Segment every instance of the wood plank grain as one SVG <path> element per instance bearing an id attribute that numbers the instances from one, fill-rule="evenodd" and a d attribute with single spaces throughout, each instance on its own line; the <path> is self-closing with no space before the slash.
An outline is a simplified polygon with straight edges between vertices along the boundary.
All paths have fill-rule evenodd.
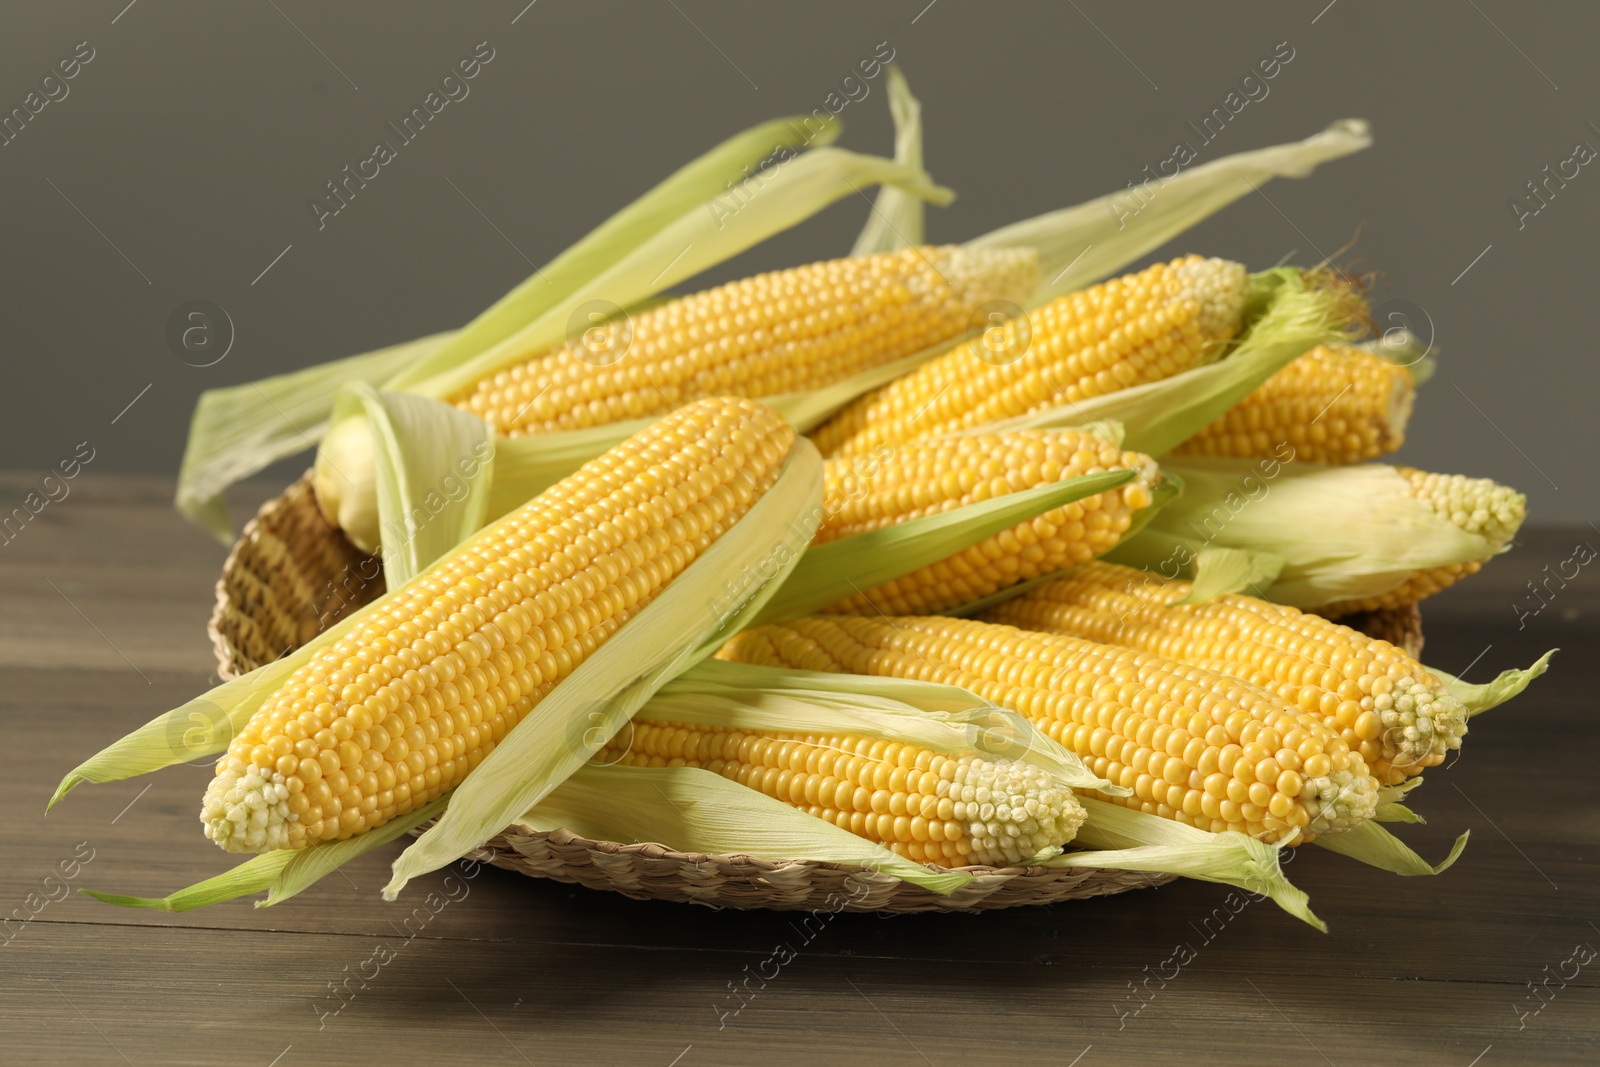
<path id="1" fill-rule="evenodd" d="M 209 767 L 178 767 L 139 781 L 82 787 L 46 818 L 42 806 L 64 770 L 103 743 L 204 688 L 212 666 L 203 627 L 223 549 L 170 512 L 170 483 L 87 475 L 0 553 L 0 711 L 11 732 L 0 753 L 0 920 L 12 912 L 0 949 L 0 1062 L 161 1063 L 372 1061 L 380 1051 L 421 1063 L 747 1063 L 795 1048 L 821 1063 L 1082 1062 L 1373 1062 L 1376 1055 L 1419 1063 L 1592 1063 L 1600 1046 L 1600 962 L 1555 979 L 1578 944 L 1600 945 L 1600 894 L 1594 875 L 1600 826 L 1590 770 L 1600 665 L 1588 652 L 1600 630 L 1600 569 L 1585 568 L 1519 626 L 1515 606 L 1592 529 L 1530 530 L 1511 553 L 1425 606 L 1429 662 L 1479 681 L 1557 645 L 1568 650 L 1523 699 L 1475 721 L 1461 756 L 1413 795 L 1429 826 L 1399 828 L 1423 855 L 1439 857 L 1462 828 L 1473 835 L 1462 861 L 1437 879 L 1399 879 L 1313 848 L 1299 849 L 1288 870 L 1332 930 L 1320 936 L 1262 901 L 1231 912 L 1227 888 L 1192 881 L 1096 901 L 973 915 L 829 916 L 808 939 L 796 914 L 726 912 L 624 898 L 484 869 L 434 915 L 423 902 L 448 898 L 444 871 L 424 880 L 397 906 L 376 896 L 396 847 L 364 859 L 280 908 L 254 909 L 244 902 L 177 916 L 112 908 L 67 891 L 80 886 L 160 894 L 226 868 L 233 862 L 202 839 L 195 818 Z M 335 1016 L 328 986 L 368 968 L 381 944 L 396 954 Z M 768 969 L 778 945 L 796 953 L 742 1008 L 730 985 Z M 87 854 L 94 857 L 63 881 L 60 865 Z M 1180 945 L 1195 957 L 1172 975 Z"/>

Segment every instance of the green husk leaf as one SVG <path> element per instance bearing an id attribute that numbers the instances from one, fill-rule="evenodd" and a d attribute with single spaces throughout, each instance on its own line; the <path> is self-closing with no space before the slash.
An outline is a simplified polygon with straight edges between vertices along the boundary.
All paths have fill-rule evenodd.
<path id="1" fill-rule="evenodd" d="M 610 264 L 523 327 L 484 351 L 452 363 L 441 358 L 407 376 L 403 383 L 408 390 L 443 398 L 506 366 L 550 350 L 567 340 L 571 316 L 586 303 L 600 301 L 615 307 L 627 307 L 695 275 L 812 216 L 838 200 L 873 184 L 891 184 L 938 203 L 948 203 L 954 193 L 932 184 L 926 175 L 878 157 L 861 155 L 835 148 L 821 148 L 797 156 L 764 172 L 764 181 L 741 203 L 725 204 L 716 199 L 691 209 L 659 231 L 633 244 Z M 433 376 L 419 381 L 425 371 Z"/>
<path id="2" fill-rule="evenodd" d="M 884 186 L 879 190 L 870 215 L 849 255 L 856 256 L 893 252 L 924 244 L 924 200 L 892 186 Z M 919 172 L 924 166 L 920 102 L 912 95 L 905 77 L 897 66 L 890 65 L 887 77 L 887 95 L 896 133 L 894 161 Z"/>
<path id="3" fill-rule="evenodd" d="M 207 391 L 197 404 L 180 474 L 176 503 L 180 512 L 227 543 L 232 529 L 221 496 L 222 490 L 275 461 L 316 446 L 325 430 L 336 390 L 348 382 L 359 381 L 396 389 L 473 355 L 535 319 L 618 259 L 628 249 L 726 190 L 725 186 L 779 149 L 828 145 L 841 130 L 836 119 L 799 116 L 758 125 L 726 141 L 680 169 L 582 239 L 486 310 L 464 329 L 442 333 L 245 385 Z"/>
<path id="4" fill-rule="evenodd" d="M 289 899 L 348 862 L 398 838 L 446 811 L 454 796 L 454 791 L 423 807 L 396 818 L 373 830 L 339 841 L 322 842 L 294 851 L 294 856 L 279 878 L 270 886 L 267 900 L 257 902 L 257 907 L 271 906 Z"/>
<path id="5" fill-rule="evenodd" d="M 959 872 L 936 872 L 829 823 L 709 771 L 691 767 L 601 767 L 590 764 L 574 772 L 538 804 L 513 821 L 534 833 L 564 829 L 590 839 L 629 843 L 652 842 L 683 852 L 756 857 L 771 861 L 808 860 L 859 865 L 947 895 L 973 879 Z"/>
<path id="6" fill-rule="evenodd" d="M 1275 177 L 1305 177 L 1321 163 L 1359 151 L 1372 144 L 1366 121 L 1348 118 L 1303 141 L 1232 155 L 1182 171 L 1157 185 L 1149 183 L 1005 227 L 969 242 L 972 246 L 1038 248 L 1045 285 L 1036 296 L 1038 303 L 1083 287 L 1112 274 Z"/>
<path id="7" fill-rule="evenodd" d="M 1535 679 L 1544 674 L 1551 659 L 1558 649 L 1550 649 L 1528 668 L 1521 670 L 1514 669 L 1504 671 L 1489 683 L 1477 684 L 1466 683 L 1450 674 L 1432 667 L 1427 668 L 1442 680 L 1450 692 L 1465 705 L 1470 717 L 1495 708 L 1518 695 Z"/>
<path id="8" fill-rule="evenodd" d="M 544 315 L 606 271 L 638 245 L 655 236 L 691 212 L 700 211 L 708 200 L 725 195 L 727 187 L 779 150 L 831 144 L 842 130 L 837 120 L 796 116 L 767 122 L 739 133 L 682 167 L 585 236 L 477 316 L 450 345 L 429 359 L 415 364 L 386 384 L 389 389 L 406 388 L 495 346 Z M 637 301 L 615 298 L 625 307 Z"/>
<path id="9" fill-rule="evenodd" d="M 1282 558 L 1270 554 L 1219 547 L 1201 548 L 1196 554 L 1193 568 L 1194 576 L 1190 593 L 1175 604 L 1200 604 L 1225 594 L 1244 593 L 1261 597 L 1260 590 L 1269 586 L 1279 577 L 1284 565 Z"/>
<path id="10" fill-rule="evenodd" d="M 232 540 L 232 526 L 221 494 L 226 488 L 279 460 L 315 447 L 326 429 L 336 391 L 351 382 L 379 383 L 395 375 L 400 369 L 445 347 L 456 334 L 444 332 L 390 347 L 237 386 L 208 390 L 201 394 L 194 413 L 179 474 L 175 503 L 181 514 L 227 543 Z"/>
<path id="11" fill-rule="evenodd" d="M 853 675 L 757 665 L 708 658 L 661 687 L 656 700 L 703 692 L 736 695 L 758 688 L 796 689 L 847 697 L 853 702 L 866 702 L 870 707 L 890 703 L 909 705 L 925 712 L 946 712 L 960 714 L 992 707 L 990 702 L 966 689 L 941 683 L 884 676 Z"/>
<path id="12" fill-rule="evenodd" d="M 1162 873 L 1231 885 L 1273 900 L 1286 912 L 1326 933 L 1326 925 L 1311 912 L 1307 895 L 1292 884 L 1280 869 L 1280 849 L 1237 832 L 1215 834 L 1164 818 L 1088 797 L 1079 797 L 1089 816 L 1078 832 L 1075 844 L 1089 846 L 1095 851 L 1070 852 L 1045 862 L 1046 866 L 1107 868 Z"/>
<path id="13" fill-rule="evenodd" d="M 1349 298 L 1336 289 L 1309 284 L 1305 275 L 1294 268 L 1277 268 L 1251 276 L 1254 301 L 1263 308 L 1231 351 L 1217 361 L 1168 378 L 988 424 L 978 429 L 988 431 L 1067 427 L 1093 420 L 1118 420 L 1125 426 L 1124 448 L 1161 456 L 1216 420 L 1278 370 L 1314 346 L 1343 337 Z"/>
<path id="14" fill-rule="evenodd" d="M 262 703 L 297 669 L 324 645 L 341 637 L 353 624 L 353 614 L 290 655 L 220 685 L 155 718 L 90 757 L 66 775 L 47 804 L 47 811 L 79 784 L 118 781 L 221 753 Z"/>
<path id="15" fill-rule="evenodd" d="M 594 754 L 664 683 L 712 652 L 733 626 L 743 624 L 745 612 L 786 578 L 821 518 L 822 460 L 809 441 L 799 438 L 776 484 L 730 529 L 533 708 L 455 790 L 450 809 L 394 862 L 394 875 L 383 894 L 391 901 L 410 878 L 440 867 L 481 845 L 517 816 L 532 807 Z"/>
<path id="16" fill-rule="evenodd" d="M 1424 778 L 1420 776 L 1416 776 L 1394 785 L 1380 786 L 1377 795 L 1377 803 L 1381 806 L 1401 801 L 1412 791 L 1423 784 Z"/>
<path id="17" fill-rule="evenodd" d="M 83 781 L 99 783 L 121 780 L 221 753 L 264 701 L 319 650 L 340 638 L 362 618 L 392 597 L 401 585 L 390 580 L 387 592 L 371 605 L 348 616 L 286 656 L 218 686 L 153 719 L 84 761 L 65 776 L 47 805 L 47 810 Z M 471 525 L 487 491 L 482 485 L 473 487 L 461 500 L 452 502 L 436 517 L 438 530 L 449 535 L 417 539 L 408 553 L 406 567 L 416 563 L 420 573 L 437 560 L 429 555 L 454 546 L 442 544 Z M 425 403 L 419 398 L 399 398 L 400 404 L 386 410 L 418 414 L 410 405 Z M 434 459 L 407 454 L 401 454 L 404 463 L 428 467 Z M 420 430 L 410 436 L 410 446 L 425 449 L 429 441 Z"/>
<path id="18" fill-rule="evenodd" d="M 119 906 L 169 912 L 182 912 L 235 899 L 242 896 L 265 891 L 278 879 L 295 854 L 290 850 L 279 850 L 256 856 L 220 874 L 160 898 L 139 897 L 86 889 L 79 890 L 98 901 Z"/>
<path id="19" fill-rule="evenodd" d="M 729 673 L 719 668 L 729 665 L 712 660 L 690 671 L 655 696 L 636 716 L 636 720 L 688 723 L 741 730 L 859 735 L 915 744 L 948 755 L 976 752 L 988 757 L 1022 761 L 1040 767 L 1070 789 L 1092 788 L 1126 796 L 1129 791 L 1091 773 L 1080 758 L 1035 728 L 1026 718 L 972 696 L 976 705 L 959 710 L 939 710 L 889 697 L 841 690 L 837 678 L 853 681 L 855 676 L 832 676 L 782 669 L 736 665 L 746 669 Z M 932 690 L 932 700 L 939 703 L 950 686 Z M 913 681 L 901 691 L 914 696 L 918 682 Z M 735 679 L 746 684 L 743 688 L 728 684 Z"/>
<path id="20" fill-rule="evenodd" d="M 1096 473 L 1032 488 L 808 548 L 793 576 L 760 613 L 753 625 L 759 625 L 816 611 L 942 559 L 1046 511 L 1113 489 L 1133 479 L 1138 472 L 1129 469 Z"/>
<path id="21" fill-rule="evenodd" d="M 148 898 L 82 890 L 88 895 L 104 902 L 121 906 L 171 912 L 181 912 L 229 901 L 266 890 L 268 897 L 255 903 L 256 908 L 270 906 L 291 898 L 341 866 L 397 838 L 439 814 L 448 805 L 448 796 L 393 820 L 375 830 L 338 841 L 320 842 L 300 849 L 272 851 L 247 860 L 232 869 L 161 898 Z"/>
<path id="22" fill-rule="evenodd" d="M 1426 819 L 1402 803 L 1396 802 L 1391 802 L 1378 805 L 1373 817 L 1374 821 L 1385 823 L 1396 822 L 1401 823 L 1426 824 Z"/>
<path id="23" fill-rule="evenodd" d="M 335 403 L 334 424 L 317 459 L 315 490 L 324 507 L 337 498 L 339 506 L 339 526 L 359 547 L 372 552 L 381 538 L 386 585 L 398 589 L 486 522 L 495 451 L 492 428 L 475 416 L 440 402 L 407 394 L 381 392 L 363 384 L 346 387 Z M 375 496 L 375 512 L 364 507 Z"/>
<path id="24" fill-rule="evenodd" d="M 1463 852 L 1471 832 L 1465 830 L 1455 841 L 1447 857 L 1437 865 L 1430 865 L 1377 822 L 1369 820 L 1346 832 L 1321 835 L 1314 839 L 1313 844 L 1377 868 L 1402 876 L 1423 876 L 1439 874 L 1450 867 Z"/>
<path id="25" fill-rule="evenodd" d="M 1265 591 L 1269 599 L 1308 610 L 1338 600 L 1377 596 L 1403 583 L 1415 570 L 1488 558 L 1503 549 L 1487 538 L 1462 530 L 1409 495 L 1406 484 L 1394 468 L 1380 463 L 1337 468 L 1273 460 L 1185 459 L 1164 462 L 1164 471 L 1184 479 L 1186 493 L 1161 510 L 1142 534 L 1118 547 L 1109 557 L 1135 566 L 1154 560 L 1182 561 L 1202 547 L 1224 547 L 1280 556 L 1285 562 L 1277 580 Z"/>

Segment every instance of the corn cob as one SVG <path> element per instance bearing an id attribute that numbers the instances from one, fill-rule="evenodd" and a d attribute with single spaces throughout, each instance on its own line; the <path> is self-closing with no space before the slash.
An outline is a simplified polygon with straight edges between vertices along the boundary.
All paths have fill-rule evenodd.
<path id="1" fill-rule="evenodd" d="M 750 400 L 716 399 L 694 403 L 643 430 L 474 537 L 367 615 L 345 637 L 320 651 L 261 705 L 219 760 L 200 815 L 208 836 L 228 851 L 267 851 L 352 836 L 430 802 L 456 786 L 537 703 L 738 519 L 773 484 L 795 436 L 778 414 Z"/>
<path id="2" fill-rule="evenodd" d="M 986 612 L 983 618 L 1027 629 L 1062 634 L 1152 652 L 1198 668 L 1234 676 L 1272 691 L 1303 710 L 1319 715 L 1366 764 L 1381 784 L 1396 784 L 1444 761 L 1449 751 L 1459 748 L 1468 723 L 1466 709 L 1433 674 L 1397 647 L 1314 615 L 1252 597 L 1228 595 L 1195 605 L 1176 604 L 1190 592 L 1190 582 L 1166 581 L 1145 571 L 1097 561 Z"/>
<path id="3" fill-rule="evenodd" d="M 916 745 L 858 736 L 802 734 L 760 734 L 724 728 L 638 720 L 597 755 L 598 762 L 642 767 L 695 766 L 715 772 L 884 846 L 911 860 L 951 867 L 974 865 L 1012 866 L 1071 841 L 1086 816 L 1069 789 L 1056 786 L 1044 771 L 1028 764 L 1004 759 L 988 760 L 969 755 L 946 756 Z"/>
<path id="4" fill-rule="evenodd" d="M 1394 468 L 1406 482 L 1409 494 L 1436 514 L 1462 530 L 1482 537 L 1497 546 L 1509 545 L 1525 518 L 1526 496 L 1489 479 L 1427 472 L 1408 467 Z M 1403 606 L 1426 598 L 1479 571 L 1491 557 L 1416 571 L 1397 587 L 1376 596 L 1334 602 L 1317 607 L 1319 613 L 1332 617 Z"/>
<path id="5" fill-rule="evenodd" d="M 920 440 L 866 456 L 840 457 L 826 462 L 826 514 L 814 542 L 819 544 L 1069 478 L 1114 469 L 1137 468 L 1140 478 L 1123 486 L 1046 512 L 938 562 L 835 604 L 827 612 L 910 614 L 948 611 L 991 594 L 1007 586 L 1087 560 L 1111 549 L 1129 528 L 1137 512 L 1151 505 L 1156 468 L 1149 456 L 1122 451 L 1106 438 L 1083 431 L 1018 431 Z"/>
<path id="6" fill-rule="evenodd" d="M 1281 457 L 1280 446 L 1288 442 L 1297 461 L 1334 465 L 1358 463 L 1379 457 L 1401 448 L 1415 393 L 1409 370 L 1371 353 L 1353 347 L 1323 345 L 1293 360 L 1221 417 L 1175 449 L 1174 454 L 1255 458 Z"/>
<path id="7" fill-rule="evenodd" d="M 812 435 L 825 456 L 863 454 L 879 447 L 963 429 L 1165 378 L 1213 359 L 1239 330 L 1249 290 L 1248 278 L 1241 264 L 1190 256 L 1066 295 L 992 329 L 894 383 L 856 401 Z"/>
<path id="8" fill-rule="evenodd" d="M 918 352 L 964 332 L 986 302 L 1024 300 L 1037 283 L 1037 254 L 1031 250 L 929 247 L 831 261 L 752 277 L 683 298 L 630 317 L 593 326 L 567 344 L 498 371 L 449 399 L 490 424 L 500 436 L 514 436 L 575 429 L 663 414 L 693 399 L 710 396 L 760 397 L 809 390 Z"/>
<path id="9" fill-rule="evenodd" d="M 774 666 L 921 679 L 957 685 L 1026 716 L 1054 739 L 1081 756 L 1095 774 L 1133 790 L 1132 796 L 1103 799 L 1216 832 L 1237 830 L 1270 842 L 1304 842 L 1316 835 L 1349 830 L 1375 813 L 1378 786 L 1361 757 L 1319 718 L 1248 682 L 1134 650 L 973 620 L 926 617 L 867 618 L 828 615 L 744 631 L 718 652 L 722 658 Z"/>

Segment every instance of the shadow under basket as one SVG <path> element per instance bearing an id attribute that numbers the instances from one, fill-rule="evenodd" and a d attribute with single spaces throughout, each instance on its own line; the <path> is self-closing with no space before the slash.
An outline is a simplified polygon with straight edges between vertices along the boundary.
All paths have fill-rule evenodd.
<path id="1" fill-rule="evenodd" d="M 656 899 L 744 909 L 886 912 L 969 911 L 1081 899 L 1159 885 L 1174 879 L 1171 875 L 1112 870 L 1038 867 L 963 867 L 975 880 L 945 897 L 883 873 L 844 864 L 679 852 L 654 843 L 626 844 L 586 839 L 560 829 L 545 834 L 511 826 L 469 857 L 528 875 L 609 890 L 637 899 Z M 281 657 L 385 592 L 380 563 L 351 544 L 319 511 L 308 473 L 260 509 L 232 548 L 216 587 L 216 604 L 208 627 L 222 678 L 233 678 Z M 1419 611 L 1414 606 L 1347 617 L 1339 621 L 1419 655 L 1422 642 Z"/>

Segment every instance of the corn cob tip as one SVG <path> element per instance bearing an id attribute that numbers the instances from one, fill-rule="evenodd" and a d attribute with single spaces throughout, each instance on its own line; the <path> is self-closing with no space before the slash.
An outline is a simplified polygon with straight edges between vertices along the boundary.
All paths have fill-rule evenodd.
<path id="1" fill-rule="evenodd" d="M 365 416 L 355 416 L 339 422 L 328 431 L 319 446 L 312 473 L 313 496 L 325 520 L 342 532 L 362 552 L 375 553 L 379 546 L 379 517 L 377 509 L 376 457 L 371 425 Z"/>
<path id="2" fill-rule="evenodd" d="M 1024 864 L 1045 850 L 1056 849 L 1073 839 L 1085 818 L 1085 811 L 1069 790 L 1055 785 L 1045 771 L 1031 765 L 1005 759 L 989 760 L 965 755 L 951 761 L 955 767 L 948 791 L 952 803 L 952 819 L 965 828 L 973 848 L 969 864 L 1002 867 Z"/>
<path id="3" fill-rule="evenodd" d="M 1206 258 L 1192 256 L 1174 263 L 1173 269 L 1181 290 L 1200 302 L 1198 321 L 1203 336 L 1209 341 L 1234 337 L 1241 325 L 1249 293 L 1249 279 L 1243 264 L 1214 257 Z"/>
<path id="4" fill-rule="evenodd" d="M 1380 784 L 1392 784 L 1443 762 L 1449 751 L 1459 749 L 1467 729 L 1468 710 L 1437 678 L 1395 646 L 1318 616 L 1246 596 L 1227 595 L 1199 604 L 1182 603 L 1194 588 L 1189 582 L 1164 579 L 1145 571 L 1099 561 L 1077 567 L 1067 575 L 985 613 L 991 621 L 1140 649 L 1257 684 L 1324 720 L 1365 761 Z"/>
<path id="5" fill-rule="evenodd" d="M 1332 771 L 1322 776 L 1304 776 L 1301 798 L 1311 819 L 1305 830 L 1312 836 L 1349 831 L 1374 816 L 1377 808 L 1377 781 L 1363 768 L 1358 767 Z"/>
<path id="6" fill-rule="evenodd" d="M 601 762 L 643 767 L 688 765 L 703 768 L 791 805 L 916 862 L 951 868 L 969 866 L 1016 866 L 1056 851 L 1074 838 L 1087 814 L 1073 793 L 1038 765 L 1002 758 L 986 759 L 973 753 L 945 755 L 915 744 L 857 735 L 773 734 L 646 720 L 613 738 L 597 757 Z"/>
<path id="7" fill-rule="evenodd" d="M 312 652 L 256 709 L 229 744 L 203 799 L 201 819 L 207 836 L 227 851 L 270 851 L 353 837 L 434 801 L 461 783 L 536 705 L 736 523 L 777 482 L 796 435 L 778 413 L 750 399 L 714 398 L 694 402 L 650 425 L 455 548 L 421 576 L 353 617 L 351 630 Z"/>
<path id="8" fill-rule="evenodd" d="M 1031 248 L 979 248 L 941 246 L 926 249 L 924 253 L 937 278 L 920 273 L 909 275 L 907 285 L 919 299 L 929 298 L 949 301 L 959 308 L 976 309 L 994 300 L 1024 304 L 1040 281 L 1038 250 Z"/>
<path id="9" fill-rule="evenodd" d="M 1449 751 L 1459 749 L 1467 729 L 1468 712 L 1464 705 L 1441 686 L 1429 685 L 1410 676 L 1394 681 L 1392 690 L 1373 697 L 1373 710 L 1380 724 L 1388 764 L 1397 772 L 1414 771 L 1441 763 Z M 1375 773 L 1389 768 L 1373 767 Z M 1363 724 L 1358 721 L 1358 733 Z"/>
<path id="10" fill-rule="evenodd" d="M 1464 531 L 1481 536 L 1498 546 L 1508 543 L 1518 531 L 1525 517 L 1526 495 L 1486 478 L 1475 478 L 1463 475 L 1432 473 L 1408 467 L 1395 467 L 1396 471 L 1407 481 L 1409 493 L 1436 513 Z"/>
<path id="11" fill-rule="evenodd" d="M 276 771 L 247 766 L 242 773 L 236 767 L 222 767 L 207 788 L 200 817 L 206 836 L 227 851 L 256 853 L 291 847 L 291 825 L 298 819 L 288 806 L 289 789 L 287 779 Z"/>

